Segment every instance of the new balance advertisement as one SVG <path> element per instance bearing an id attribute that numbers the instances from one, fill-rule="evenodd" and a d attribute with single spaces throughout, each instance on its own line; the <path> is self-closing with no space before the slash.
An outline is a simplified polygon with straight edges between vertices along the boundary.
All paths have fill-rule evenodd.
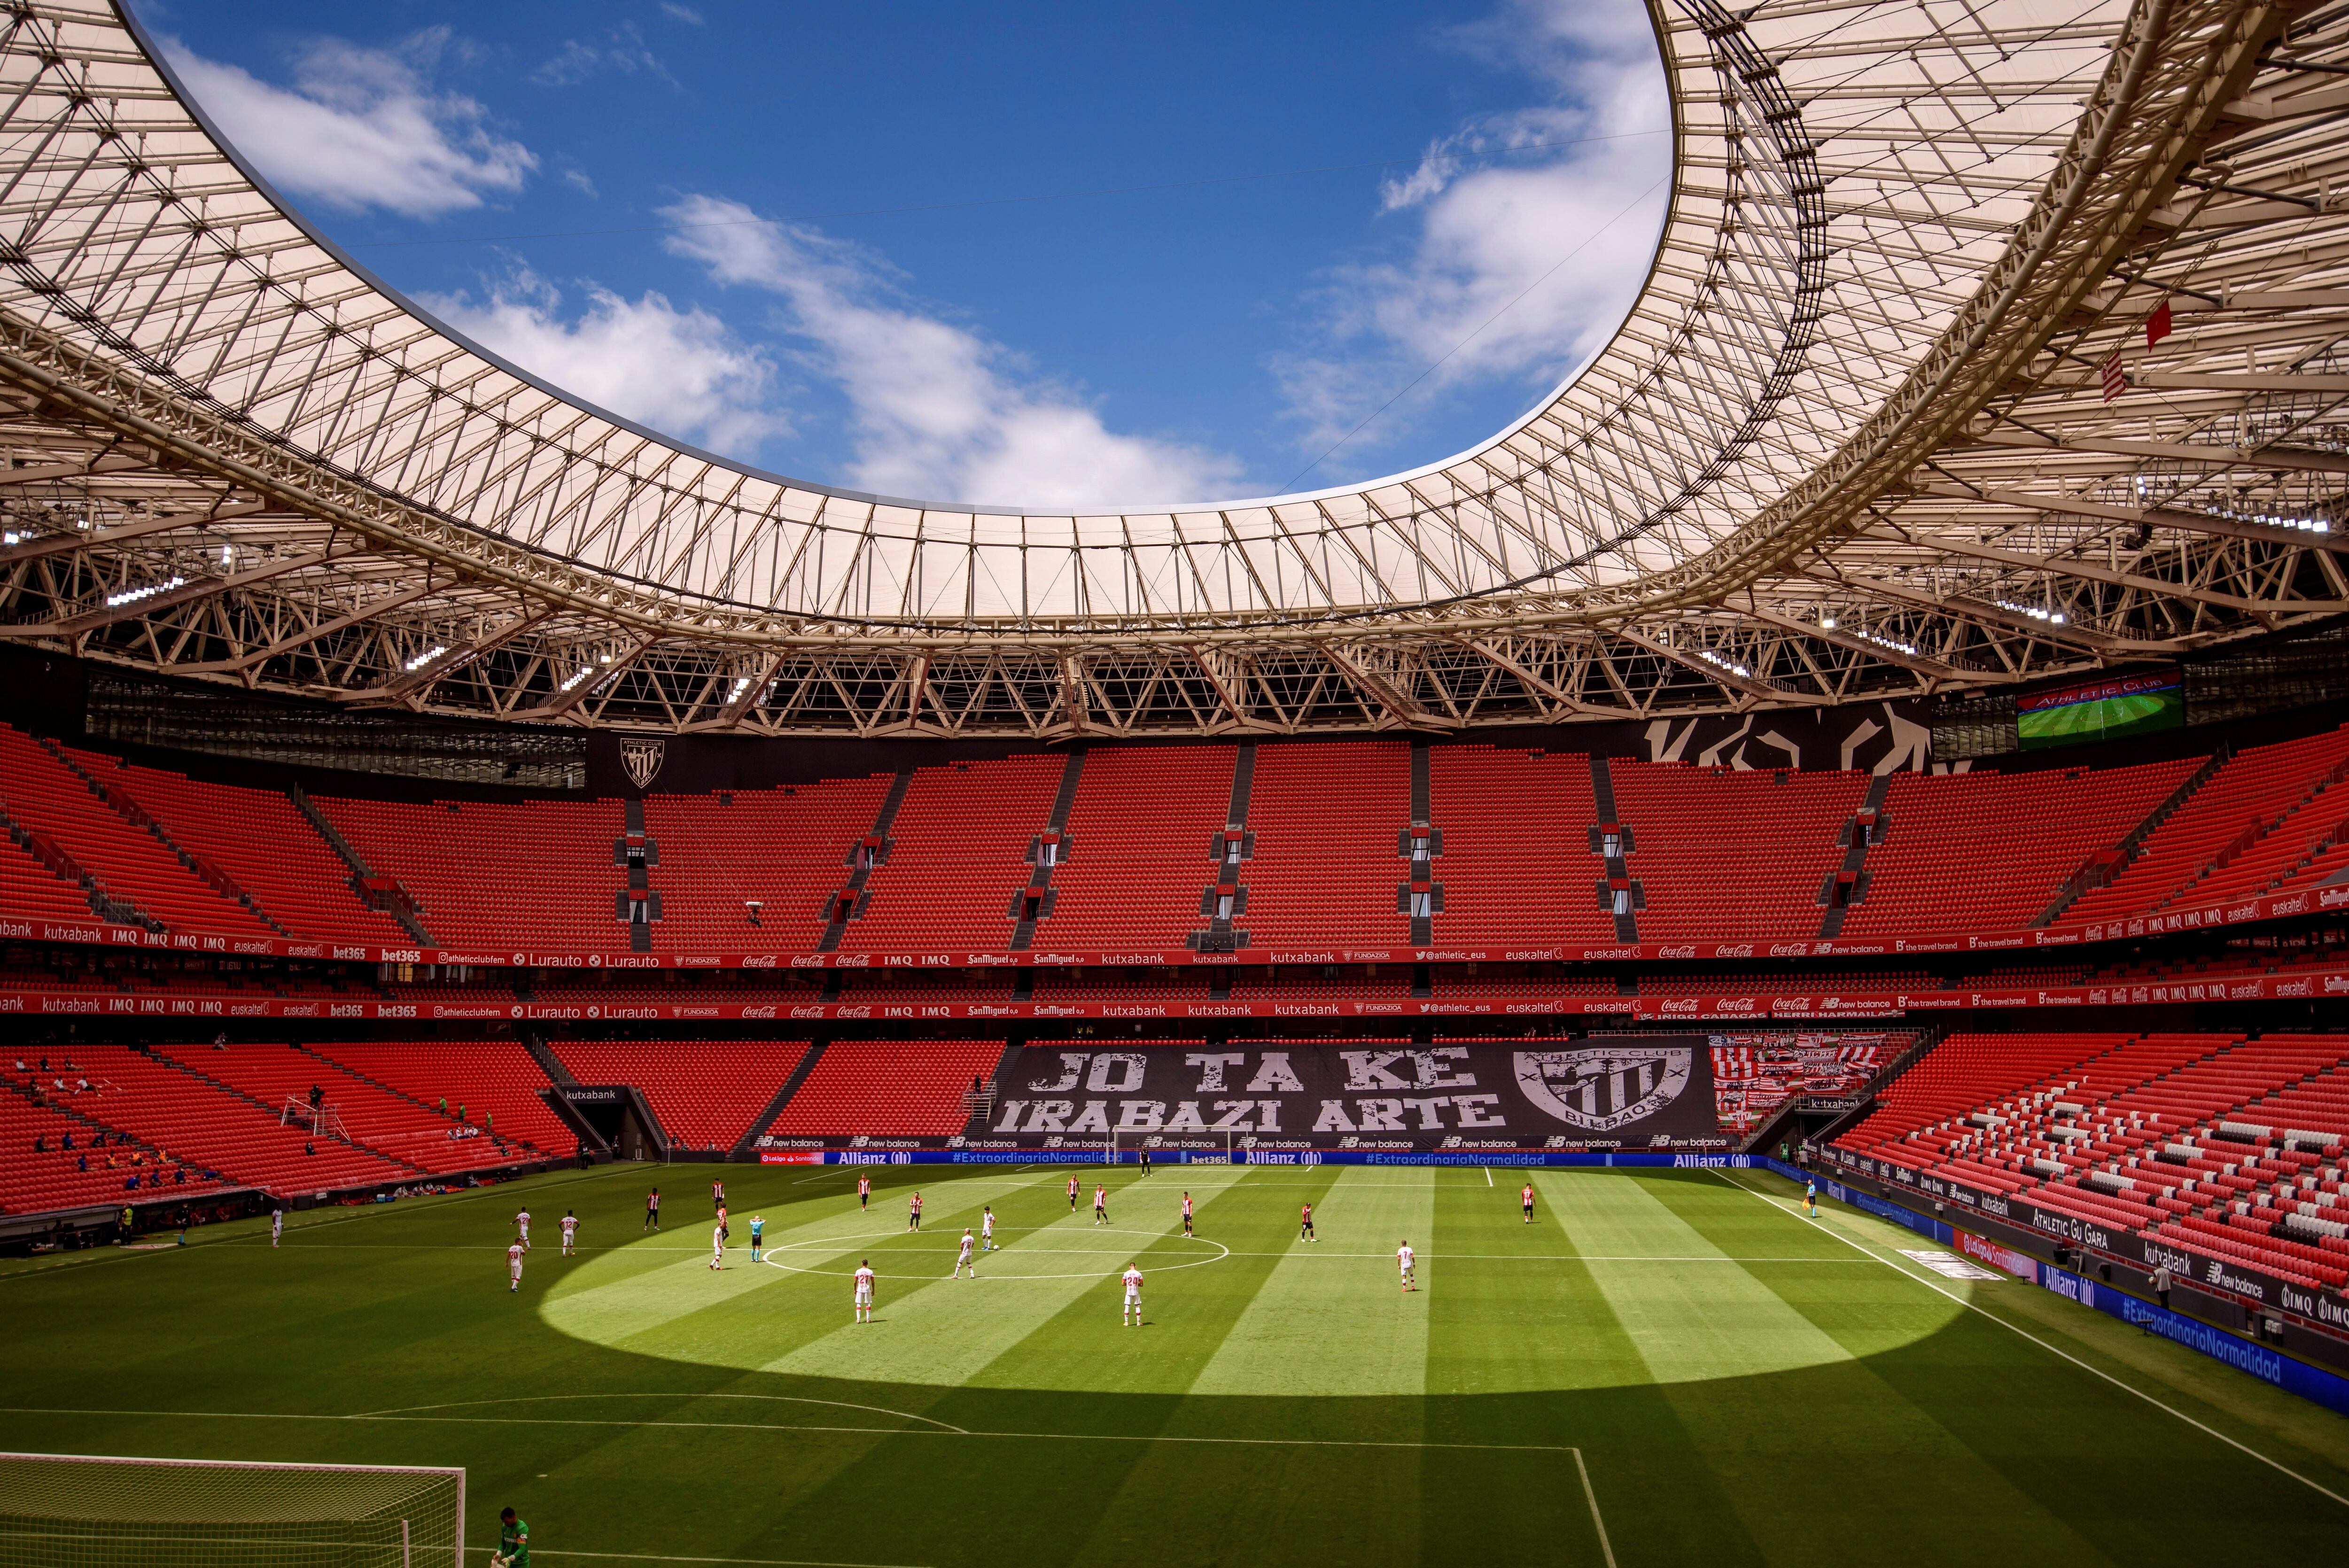
<path id="1" fill-rule="evenodd" d="M 956 1146 L 1030 1150 L 1102 1147 L 1159 1152 L 1304 1150 L 1374 1151 L 1694 1150 L 1728 1148 L 1715 1119 L 1710 1045 L 1704 1036 L 1599 1036 L 1573 1041 L 1433 1044 L 1299 1044 L 1116 1049 L 1050 1045 L 1023 1047 L 997 1076 L 994 1109 Z"/>

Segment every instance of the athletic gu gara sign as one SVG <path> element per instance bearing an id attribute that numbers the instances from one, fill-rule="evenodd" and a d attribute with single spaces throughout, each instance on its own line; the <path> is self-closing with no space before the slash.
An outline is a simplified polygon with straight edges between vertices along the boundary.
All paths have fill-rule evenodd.
<path id="1" fill-rule="evenodd" d="M 988 1138 L 1047 1148 L 1103 1141 L 1220 1144 L 1228 1133 L 1254 1145 L 1406 1149 L 1707 1147 L 1720 1145 L 1707 1042 L 1703 1037 L 1623 1036 L 1532 1047 L 1504 1041 L 1417 1045 L 1401 1043 L 1118 1048 L 1024 1047 L 1000 1073 Z"/>

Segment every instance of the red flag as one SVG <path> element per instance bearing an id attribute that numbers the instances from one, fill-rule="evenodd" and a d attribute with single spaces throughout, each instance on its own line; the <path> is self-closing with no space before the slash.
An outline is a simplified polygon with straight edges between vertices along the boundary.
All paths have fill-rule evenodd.
<path id="1" fill-rule="evenodd" d="M 2101 373 L 2102 380 L 2103 400 L 2108 403 L 2120 396 L 2127 387 L 2120 353 L 2116 351 L 2103 365 Z"/>
<path id="2" fill-rule="evenodd" d="M 2165 299 L 2146 321 L 2145 328 L 2147 345 L 2149 349 L 2172 332 L 2172 315 L 2169 302 Z"/>

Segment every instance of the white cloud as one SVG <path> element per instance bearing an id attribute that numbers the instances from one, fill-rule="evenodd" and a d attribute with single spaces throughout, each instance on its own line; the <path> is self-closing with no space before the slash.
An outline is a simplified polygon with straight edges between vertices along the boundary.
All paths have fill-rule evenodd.
<path id="1" fill-rule="evenodd" d="M 759 222 L 751 210 L 734 201 L 695 195 L 661 213 L 679 228 L 665 242 L 673 253 L 702 263 L 719 283 L 766 289 L 781 300 L 790 329 L 808 341 L 805 362 L 839 384 L 848 401 L 855 444 L 850 480 L 859 488 L 891 495 L 1071 508 L 1185 500 L 1231 493 L 1240 476 L 1236 460 L 1199 446 L 1110 430 L 1093 407 L 1071 391 L 1032 375 L 1016 356 L 977 333 L 912 307 L 884 263 L 802 224 Z"/>
<path id="2" fill-rule="evenodd" d="M 688 5 L 674 3 L 674 0 L 662 0 L 659 9 L 673 19 L 685 24 L 697 26 L 705 26 L 705 19 L 701 13 Z"/>
<path id="3" fill-rule="evenodd" d="M 241 67 L 206 59 L 169 38 L 162 45 L 171 63 L 205 111 L 274 183 L 293 194 L 344 211 L 377 207 L 419 219 L 481 206 L 487 196 L 519 191 L 538 161 L 522 143 L 493 134 L 482 105 L 460 94 L 434 90 L 428 78 L 450 38 L 445 28 L 415 34 L 393 48 L 371 48 L 332 38 L 316 39 L 295 56 L 292 88 L 262 81 Z"/>
<path id="4" fill-rule="evenodd" d="M 749 460 L 766 438 L 789 432 L 789 422 L 772 405 L 775 367 L 760 350 L 741 343 L 719 319 L 700 309 L 679 310 L 657 292 L 647 291 L 634 303 L 604 288 L 588 288 L 585 311 L 566 319 L 559 290 L 525 269 L 490 284 L 484 296 L 425 296 L 424 303 L 450 325 L 554 386 L 668 434 Z"/>
<path id="5" fill-rule="evenodd" d="M 622 75 L 647 74 L 676 86 L 679 85 L 663 63 L 647 48 L 638 29 L 631 20 L 607 31 L 603 43 L 591 45 L 569 38 L 556 53 L 530 74 L 530 79 L 540 86 L 569 87 L 607 72 Z"/>
<path id="6" fill-rule="evenodd" d="M 1408 386 L 1402 404 L 1356 442 L 1366 453 L 1405 431 L 1413 406 L 1467 385 L 1513 381 L 1545 390 L 1603 346 L 1646 274 L 1669 191 L 1670 140 L 1670 117 L 1652 35 L 1637 5 L 1591 5 L 1580 0 L 1508 0 L 1495 15 L 1449 37 L 1461 50 L 1528 75 L 1547 102 L 1476 121 L 1436 142 L 1410 173 L 1381 186 L 1381 211 L 1411 226 L 1392 258 L 1337 268 L 1324 282 L 1315 332 L 1306 349 L 1276 358 L 1273 367 L 1309 449 L 1328 447 Z M 1339 456 L 1315 482 L 1353 467 Z"/>
<path id="7" fill-rule="evenodd" d="M 592 199 L 600 199 L 600 193 L 591 178 L 582 170 L 575 169 L 566 169 L 562 175 L 563 181 Z"/>

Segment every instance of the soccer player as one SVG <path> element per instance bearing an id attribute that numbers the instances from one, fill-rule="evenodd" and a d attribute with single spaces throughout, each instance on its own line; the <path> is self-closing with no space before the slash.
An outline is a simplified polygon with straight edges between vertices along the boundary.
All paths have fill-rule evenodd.
<path id="1" fill-rule="evenodd" d="M 1414 1266 L 1415 1263 L 1415 1253 L 1406 1238 L 1399 1245 L 1397 1255 L 1401 1277 L 1401 1288 L 1404 1293 L 1415 1290 Z"/>
<path id="2" fill-rule="evenodd" d="M 1817 1182 L 1813 1179 L 1807 1182 L 1805 1201 L 1808 1215 L 1816 1220 L 1817 1210 Z"/>
<path id="3" fill-rule="evenodd" d="M 953 1277 L 961 1277 L 963 1270 L 967 1267 L 970 1270 L 970 1277 L 976 1279 L 976 1264 L 974 1255 L 975 1242 L 970 1229 L 967 1227 L 960 1240 L 957 1260 L 953 1272 Z"/>
<path id="4" fill-rule="evenodd" d="M 518 1212 L 514 1222 L 520 1244 L 527 1251 L 530 1246 L 529 1230 L 531 1218 L 526 1207 Z"/>
<path id="5" fill-rule="evenodd" d="M 568 1210 L 560 1222 L 561 1233 L 561 1255 L 569 1256 L 575 1253 L 575 1233 L 578 1222 L 574 1212 Z"/>
<path id="6" fill-rule="evenodd" d="M 1533 1222 L 1536 1197 L 1535 1190 L 1528 1181 L 1521 1189 L 1521 1205 L 1525 1223 L 1530 1225 Z"/>
<path id="7" fill-rule="evenodd" d="M 854 1298 L 856 1322 L 870 1323 L 873 1307 L 875 1275 L 867 1260 L 860 1260 L 860 1264 L 854 1274 Z"/>
<path id="8" fill-rule="evenodd" d="M 656 1185 L 648 1191 L 645 1221 L 639 1231 L 648 1228 L 657 1233 L 659 1230 L 660 1191 Z"/>
<path id="9" fill-rule="evenodd" d="M 1193 1234 L 1194 1215 L 1192 1196 L 1185 1191 L 1182 1196 L 1181 1211 L 1184 1235 L 1190 1238 Z"/>
<path id="10" fill-rule="evenodd" d="M 763 1233 L 763 1219 L 761 1215 L 754 1214 L 750 1222 L 750 1260 L 755 1264 L 762 1262 Z"/>
<path id="11" fill-rule="evenodd" d="M 714 1271 L 721 1269 L 727 1236 L 726 1228 L 722 1222 L 713 1226 L 713 1254 L 709 1267 Z"/>
<path id="12" fill-rule="evenodd" d="M 518 1293 L 526 1246 L 522 1241 L 518 1240 L 509 1245 L 507 1251 L 510 1276 L 510 1293 Z"/>
<path id="13" fill-rule="evenodd" d="M 519 1519 L 513 1507 L 502 1510 L 498 1552 L 492 1555 L 492 1568 L 529 1568 L 529 1526 Z"/>
<path id="14" fill-rule="evenodd" d="M 1141 1175 L 1145 1177 L 1151 1173 L 1151 1158 L 1149 1149 L 1146 1143 L 1139 1149 L 1139 1163 Z"/>
<path id="15" fill-rule="evenodd" d="M 711 1185 L 714 1210 L 721 1212 L 727 1207 L 723 1180 L 713 1180 Z"/>
<path id="16" fill-rule="evenodd" d="M 910 1195 L 907 1231 L 916 1233 L 919 1232 L 922 1211 L 922 1197 L 917 1190 Z"/>
<path id="17" fill-rule="evenodd" d="M 857 1183 L 857 1194 L 859 1201 L 860 1212 L 865 1212 L 868 1206 L 871 1189 L 871 1180 L 869 1174 L 860 1174 Z"/>
<path id="18" fill-rule="evenodd" d="M 1310 1242 L 1318 1241 L 1314 1229 L 1314 1223 L 1312 1216 L 1312 1205 L 1308 1202 L 1302 1204 L 1300 1219 L 1300 1240 Z"/>
<path id="19" fill-rule="evenodd" d="M 1143 1277 L 1136 1263 L 1131 1263 L 1122 1277 L 1124 1287 L 1121 1326 L 1142 1326 L 1141 1290 Z"/>
<path id="20" fill-rule="evenodd" d="M 995 1217 L 992 1212 L 991 1205 L 983 1205 L 981 1230 L 982 1250 L 998 1250 L 994 1239 Z"/>
<path id="21" fill-rule="evenodd" d="M 274 1249 L 279 1246 L 284 1226 L 284 1212 L 282 1207 L 273 1208 L 272 1218 L 272 1244 Z"/>
<path id="22" fill-rule="evenodd" d="M 1106 1185 L 1097 1185 L 1093 1196 L 1094 1224 L 1104 1225 L 1110 1222 L 1106 1210 Z"/>
<path id="23" fill-rule="evenodd" d="M 722 1202 L 718 1205 L 716 1212 L 716 1219 L 719 1233 L 730 1241 L 730 1227 L 729 1211 Z"/>
<path id="24" fill-rule="evenodd" d="M 1067 1191 L 1070 1212 L 1073 1214 L 1077 1210 L 1081 1189 L 1080 1179 L 1072 1173 L 1068 1180 Z"/>

